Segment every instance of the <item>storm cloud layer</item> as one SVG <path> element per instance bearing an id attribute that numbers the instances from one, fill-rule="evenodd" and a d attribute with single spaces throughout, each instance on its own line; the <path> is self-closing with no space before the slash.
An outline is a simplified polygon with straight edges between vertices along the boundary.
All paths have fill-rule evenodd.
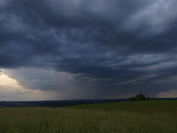
<path id="1" fill-rule="evenodd" d="M 62 76 L 70 75 L 71 79 L 65 78 L 68 83 L 64 84 L 75 84 L 74 85 L 63 87 L 62 88 L 71 88 L 73 94 L 86 95 L 91 92 L 94 98 L 114 97 L 134 93 L 142 92 L 152 96 L 156 96 L 160 93 L 177 89 L 177 27 L 177 1 L 175 0 L 109 0 L 29 0 L 0 0 L 0 67 L 8 69 L 19 70 L 15 72 L 11 76 L 30 89 L 51 90 L 62 90 L 60 85 L 64 86 L 60 80 Z M 34 74 L 18 71 L 22 68 L 27 69 L 34 68 Z M 57 75 L 51 77 L 45 72 L 55 71 Z M 29 82 L 36 78 L 38 81 L 38 87 L 36 87 L 34 82 Z M 43 71 L 37 73 L 37 69 L 42 69 Z M 46 81 L 44 85 L 42 81 Z M 43 76 L 38 75 L 46 74 Z"/>

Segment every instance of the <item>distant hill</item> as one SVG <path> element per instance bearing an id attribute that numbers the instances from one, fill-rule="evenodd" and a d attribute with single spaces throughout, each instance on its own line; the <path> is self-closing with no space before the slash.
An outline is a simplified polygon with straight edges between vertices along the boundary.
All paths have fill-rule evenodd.
<path id="1" fill-rule="evenodd" d="M 87 100 L 89 99 L 80 100 L 74 99 L 76 100 L 64 100 L 48 101 L 0 101 L 0 108 L 3 107 L 59 107 L 66 106 L 77 105 L 86 104 L 103 103 L 112 103 L 128 101 L 128 99 L 99 99 Z M 150 98 L 153 100 L 172 100 L 177 99 L 177 98 Z"/>
<path id="2" fill-rule="evenodd" d="M 86 104 L 103 103 L 111 103 L 120 102 L 127 101 L 127 99 L 95 99 L 93 100 L 66 100 L 50 101 L 1 101 L 0 103 L 0 107 L 55 107 L 68 106 L 75 105 Z"/>

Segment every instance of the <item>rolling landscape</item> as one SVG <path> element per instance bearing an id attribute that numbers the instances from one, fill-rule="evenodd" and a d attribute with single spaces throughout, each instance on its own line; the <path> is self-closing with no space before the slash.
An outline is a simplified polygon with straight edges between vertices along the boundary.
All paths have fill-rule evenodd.
<path id="1" fill-rule="evenodd" d="M 0 133 L 177 133 L 177 7 L 177 0 L 0 0 Z"/>
<path id="2" fill-rule="evenodd" d="M 100 103 L 69 106 L 53 108 L 54 107 L 32 107 L 0 108 L 0 132 L 5 133 L 60 133 L 111 133 L 119 133 L 117 132 L 126 133 L 176 133 L 177 129 L 177 100 L 143 100 L 141 101 L 127 101 L 115 103 Z"/>

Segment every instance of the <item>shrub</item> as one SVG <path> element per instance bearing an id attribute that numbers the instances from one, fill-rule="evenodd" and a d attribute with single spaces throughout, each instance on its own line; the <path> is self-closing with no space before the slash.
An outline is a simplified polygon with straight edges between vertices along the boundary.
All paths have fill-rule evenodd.
<path id="1" fill-rule="evenodd" d="M 137 95 L 134 97 L 130 97 L 129 100 L 130 101 L 143 100 L 149 100 L 151 98 L 147 97 L 147 99 L 144 94 L 141 93 Z"/>

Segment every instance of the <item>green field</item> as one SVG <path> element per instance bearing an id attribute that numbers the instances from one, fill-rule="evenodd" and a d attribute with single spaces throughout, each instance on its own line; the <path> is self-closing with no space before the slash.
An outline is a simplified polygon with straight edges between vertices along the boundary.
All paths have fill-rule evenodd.
<path id="1" fill-rule="evenodd" d="M 0 108 L 0 133 L 177 133 L 177 100 L 167 101 L 150 101 L 142 101 L 126 102 L 116 103 L 98 104 L 94 104 L 82 105 L 59 108 L 40 108 L 36 107 L 26 108 Z"/>

